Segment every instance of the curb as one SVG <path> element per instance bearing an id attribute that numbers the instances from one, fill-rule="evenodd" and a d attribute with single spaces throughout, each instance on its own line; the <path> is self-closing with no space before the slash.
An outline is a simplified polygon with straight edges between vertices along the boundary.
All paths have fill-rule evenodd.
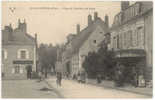
<path id="1" fill-rule="evenodd" d="M 64 96 L 55 88 L 51 85 L 49 84 L 47 80 L 44 80 L 44 81 L 49 87 L 54 89 L 54 91 L 59 97 L 60 98 L 64 98 Z"/>

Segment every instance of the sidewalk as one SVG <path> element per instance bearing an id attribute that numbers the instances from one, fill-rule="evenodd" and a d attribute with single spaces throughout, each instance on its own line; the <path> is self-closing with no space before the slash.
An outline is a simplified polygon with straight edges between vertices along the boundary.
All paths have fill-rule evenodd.
<path id="1" fill-rule="evenodd" d="M 88 79 L 87 82 L 87 84 L 90 84 L 98 86 L 110 88 L 124 91 L 129 92 L 140 94 L 145 95 L 152 96 L 153 92 L 153 88 L 149 88 L 145 87 L 147 88 L 143 87 L 145 88 L 141 87 L 138 87 L 136 88 L 130 85 L 127 85 L 123 87 L 116 87 L 114 86 L 114 82 L 112 81 L 103 80 L 101 84 L 97 84 L 96 80 L 90 79 Z"/>

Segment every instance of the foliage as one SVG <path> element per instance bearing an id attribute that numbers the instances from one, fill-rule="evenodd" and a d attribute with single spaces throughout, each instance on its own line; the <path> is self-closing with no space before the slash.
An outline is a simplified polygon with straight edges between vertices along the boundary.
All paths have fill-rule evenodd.
<path id="1" fill-rule="evenodd" d="M 99 52 L 94 53 L 96 52 L 89 52 L 87 57 L 86 55 L 86 57 L 84 63 L 83 61 L 83 66 L 88 75 L 89 78 L 94 78 L 99 74 L 105 77 L 107 77 L 111 79 L 113 78 L 114 74 L 113 72 L 115 64 L 116 64 L 116 62 L 114 58 L 114 52 L 112 51 L 108 51 L 107 48 L 102 47 L 97 51 Z"/>
<path id="2" fill-rule="evenodd" d="M 39 48 L 38 49 L 39 61 L 41 69 L 42 72 L 46 72 L 44 73 L 47 74 L 47 72 L 51 70 L 52 67 L 55 71 L 55 66 L 57 54 L 57 45 L 55 46 L 51 45 L 53 44 L 46 45 L 48 44 L 40 44 Z"/>

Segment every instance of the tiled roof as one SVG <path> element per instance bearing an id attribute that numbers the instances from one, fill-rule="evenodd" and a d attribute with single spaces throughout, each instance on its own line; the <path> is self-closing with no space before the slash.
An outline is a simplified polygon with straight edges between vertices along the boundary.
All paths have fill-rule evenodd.
<path id="1" fill-rule="evenodd" d="M 109 29 L 105 23 L 101 18 L 98 18 L 97 20 L 92 23 L 92 25 L 90 25 L 85 28 L 78 34 L 77 35 L 72 41 L 71 44 L 72 42 L 72 51 L 70 52 L 69 50 L 67 54 L 69 54 L 69 53 L 73 54 L 77 52 L 78 52 L 79 49 L 88 38 L 95 29 L 97 26 L 101 26 L 105 32 L 106 34 L 109 30 Z"/>
<path id="2" fill-rule="evenodd" d="M 2 29 L 2 44 L 5 45 L 35 45 L 35 39 L 33 37 L 26 33 L 24 33 L 21 31 L 17 29 L 16 29 L 12 32 L 8 32 L 8 31 L 4 29 L 3 31 Z"/>

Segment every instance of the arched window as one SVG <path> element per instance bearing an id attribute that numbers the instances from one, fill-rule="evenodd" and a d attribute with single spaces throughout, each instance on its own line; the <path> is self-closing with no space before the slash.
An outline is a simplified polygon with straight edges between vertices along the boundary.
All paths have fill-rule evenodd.
<path id="1" fill-rule="evenodd" d="M 29 59 L 29 53 L 27 49 L 19 49 L 17 53 L 17 58 L 20 59 Z"/>

